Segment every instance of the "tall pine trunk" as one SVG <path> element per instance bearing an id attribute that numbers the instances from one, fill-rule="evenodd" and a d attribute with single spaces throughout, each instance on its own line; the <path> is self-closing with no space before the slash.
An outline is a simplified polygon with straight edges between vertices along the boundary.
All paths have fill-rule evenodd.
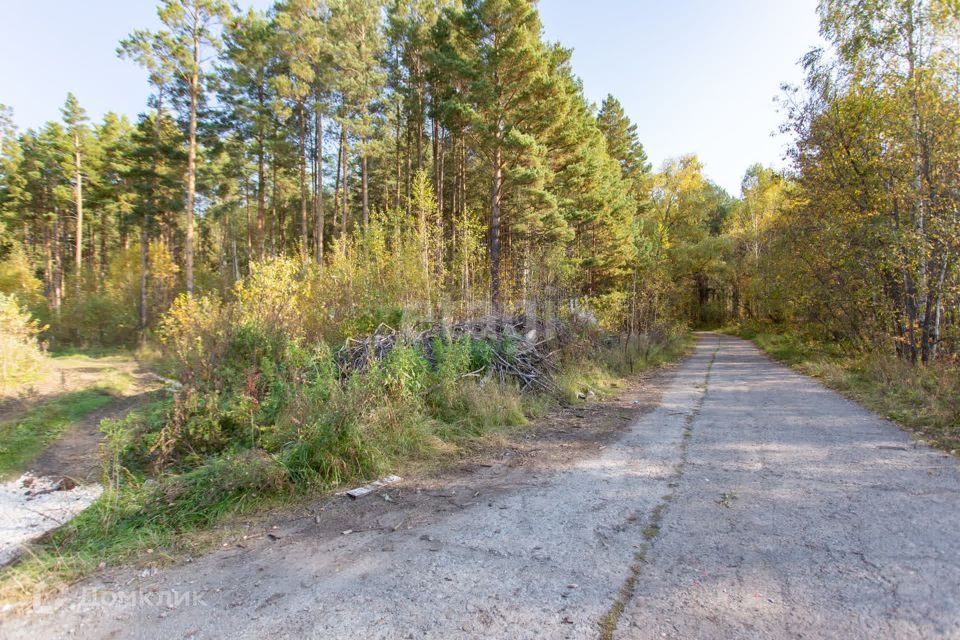
<path id="1" fill-rule="evenodd" d="M 199 6 L 195 3 L 193 11 L 193 63 L 190 79 L 190 106 L 187 177 L 186 228 L 184 252 L 185 268 L 185 282 L 188 295 L 192 296 L 194 291 L 194 214 L 196 179 L 196 164 L 197 142 L 196 138 L 199 85 L 200 45 L 200 26 Z"/>
<path id="2" fill-rule="evenodd" d="M 342 187 L 341 177 L 342 171 L 343 149 L 344 141 L 343 128 L 341 125 L 341 133 L 339 138 L 337 154 L 337 161 L 335 175 L 335 181 L 332 224 L 334 234 L 336 234 L 339 220 L 340 202 Z M 342 227 L 339 233 L 343 233 Z"/>
<path id="3" fill-rule="evenodd" d="M 344 124 L 341 130 L 341 169 L 342 173 L 341 180 L 342 195 L 341 206 L 341 233 L 347 235 L 348 215 L 348 179 L 347 181 L 348 172 L 347 168 L 348 162 L 347 135 L 346 125 Z"/>
<path id="4" fill-rule="evenodd" d="M 83 251 L 82 247 L 83 237 L 83 213 L 82 190 L 81 155 L 80 148 L 79 133 L 74 131 L 74 174 L 75 186 L 74 190 L 76 218 L 74 261 L 75 265 L 75 290 L 78 297 L 81 292 L 82 268 L 82 263 Z"/>
<path id="5" fill-rule="evenodd" d="M 141 223 L 140 236 L 140 274 L 139 289 L 138 312 L 138 333 L 139 341 L 142 346 L 146 341 L 147 315 L 147 292 L 149 263 L 148 244 L 148 230 L 146 216 L 145 214 Z"/>
<path id="6" fill-rule="evenodd" d="M 257 126 L 257 210 L 256 231 L 257 253 L 258 258 L 263 259 L 265 251 L 266 181 L 265 159 L 266 153 L 264 135 L 261 124 Z M 259 113 L 264 113 L 266 100 L 263 84 L 258 85 L 257 94 L 259 109 Z"/>
<path id="7" fill-rule="evenodd" d="M 63 290 L 63 269 L 60 212 L 55 210 L 52 234 L 53 242 L 53 277 L 52 281 L 53 293 L 52 297 L 55 314 L 59 319 L 61 312 L 61 306 Z"/>
<path id="8" fill-rule="evenodd" d="M 364 148 L 361 158 L 361 180 L 362 202 L 362 224 L 365 229 L 369 225 L 369 205 L 368 182 L 368 162 L 366 150 L 366 140 L 362 142 Z"/>
<path id="9" fill-rule="evenodd" d="M 502 147 L 497 143 L 494 153 L 491 192 L 491 207 L 489 231 L 491 290 L 491 301 L 493 312 L 499 314 L 502 310 L 500 260 L 500 238 L 502 183 Z"/>
<path id="10" fill-rule="evenodd" d="M 265 252 L 265 219 L 266 205 L 265 200 L 266 182 L 266 178 L 263 135 L 260 136 L 258 143 L 257 191 L 256 237 L 257 249 L 257 256 L 262 259 Z"/>
<path id="11" fill-rule="evenodd" d="M 308 206 L 307 202 L 308 196 L 308 192 L 306 178 L 306 158 L 307 154 L 306 143 L 306 127 L 304 102 L 301 101 L 299 107 L 299 171 L 300 197 L 301 257 L 303 261 L 307 261 L 309 255 Z"/>
<path id="12" fill-rule="evenodd" d="M 324 253 L 324 228 L 325 220 L 323 182 L 323 124 L 321 110 L 317 107 L 315 113 L 315 159 L 316 175 L 315 198 L 315 258 L 318 264 L 322 264 Z"/>
<path id="13" fill-rule="evenodd" d="M 402 163 L 401 136 L 401 105 L 398 98 L 396 105 L 395 140 L 395 207 L 399 210 L 401 199 Z"/>

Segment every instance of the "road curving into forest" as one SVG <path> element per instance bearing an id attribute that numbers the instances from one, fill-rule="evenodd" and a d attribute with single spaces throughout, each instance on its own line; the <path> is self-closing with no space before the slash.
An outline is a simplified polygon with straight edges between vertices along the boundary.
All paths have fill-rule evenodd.
<path id="1" fill-rule="evenodd" d="M 456 508 L 425 519 L 377 496 L 366 498 L 364 510 L 378 509 L 374 526 L 330 533 L 312 520 L 157 572 L 119 571 L 81 584 L 39 609 L 4 621 L 0 634 L 7 638 L 86 637 L 155 638 L 598 638 L 960 638 L 960 467 L 958 460 L 914 442 L 901 431 L 813 381 L 769 360 L 748 342 L 726 336 L 703 334 L 693 354 L 664 378 L 660 403 L 632 423 L 617 440 L 577 460 L 492 488 L 460 486 Z"/>

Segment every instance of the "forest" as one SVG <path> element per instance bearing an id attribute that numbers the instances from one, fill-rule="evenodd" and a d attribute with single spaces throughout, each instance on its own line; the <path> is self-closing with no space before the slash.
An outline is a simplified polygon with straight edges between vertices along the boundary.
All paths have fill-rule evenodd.
<path id="1" fill-rule="evenodd" d="M 750 166 L 735 197 L 710 182 L 693 154 L 651 168 L 635 127 L 613 95 L 597 106 L 587 102 L 564 47 L 543 40 L 535 6 L 528 2 L 281 2 L 267 12 L 240 12 L 219 1 L 161 2 L 162 31 L 133 31 L 116 52 L 148 71 L 154 96 L 135 123 L 113 113 L 92 124 L 73 94 L 65 98 L 62 120 L 19 133 L 12 112 L 3 109 L 0 207 L 3 225 L 0 288 L 46 327 L 42 337 L 51 345 L 132 345 L 151 338 L 176 298 L 234 300 L 238 286 L 269 286 L 288 272 L 311 312 L 306 336 L 334 340 L 373 329 L 384 320 L 459 318 L 521 310 L 545 318 L 582 310 L 606 329 L 640 334 L 660 324 L 715 325 L 743 319 L 796 323 L 835 339 L 892 350 L 914 363 L 954 355 L 958 349 L 957 200 L 957 97 L 960 90 L 955 2 L 821 3 L 822 31 L 833 49 L 807 54 L 805 86 L 785 89 L 786 128 L 796 137 L 788 172 Z"/>
<path id="2" fill-rule="evenodd" d="M 671 357 L 691 329 L 723 327 L 773 342 L 771 349 L 815 351 L 846 360 L 849 375 L 868 377 L 900 408 L 918 393 L 934 400 L 910 421 L 952 429 L 945 442 L 960 442 L 956 426 L 960 314 L 960 7 L 955 0 L 821 0 L 818 12 L 825 46 L 803 57 L 804 83 L 784 87 L 779 99 L 791 143 L 786 168 L 746 167 L 740 193 L 730 194 L 710 180 L 694 153 L 652 167 L 631 118 L 613 94 L 596 104 L 587 99 L 564 45 L 545 40 L 536 5 L 528 0 L 281 0 L 267 11 L 241 10 L 221 0 L 160 0 L 158 30 L 134 30 L 116 46 L 117 55 L 146 70 L 153 95 L 135 120 L 112 113 L 93 123 L 74 94 L 66 95 L 59 120 L 21 131 L 12 110 L 0 106 L 0 338 L 4 382 L 27 379 L 48 354 L 73 349 L 137 349 L 177 382 L 176 391 L 120 421 L 104 423 L 114 497 L 112 520 L 93 516 L 75 526 L 103 527 L 106 520 L 177 529 L 241 503 L 246 492 L 318 484 L 327 487 L 389 469 L 397 456 L 434 448 L 533 412 L 526 390 L 582 398 L 589 376 L 632 371 L 639 358 Z M 921 381 L 894 399 L 889 385 L 908 379 Z M 163 478 L 161 496 L 144 481 L 148 475 Z"/>

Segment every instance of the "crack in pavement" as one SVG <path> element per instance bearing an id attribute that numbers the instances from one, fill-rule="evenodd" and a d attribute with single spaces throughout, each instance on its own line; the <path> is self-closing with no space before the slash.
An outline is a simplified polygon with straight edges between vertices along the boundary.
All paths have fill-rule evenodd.
<path id="1" fill-rule="evenodd" d="M 680 455 L 668 485 L 670 491 L 662 497 L 651 513 L 647 526 L 643 531 L 644 540 L 635 552 L 628 577 L 619 590 L 618 596 L 600 622 L 602 640 L 611 640 L 626 606 L 633 596 L 637 581 L 642 573 L 642 567 L 647 561 L 647 555 L 653 547 L 654 542 L 660 531 L 660 525 L 679 486 L 687 463 L 689 446 L 694 424 L 708 396 L 711 371 L 720 347 L 719 342 L 707 365 L 703 383 L 697 387 L 703 389 L 691 410 L 685 417 L 685 424 L 680 443 Z"/>
<path id="2" fill-rule="evenodd" d="M 615 635 L 618 640 L 650 640 L 664 638 L 836 637 L 862 639 L 960 638 L 960 565 L 953 560 L 960 543 L 960 468 L 950 456 L 911 441 L 908 434 L 823 387 L 820 383 L 772 362 L 749 343 L 723 336 L 710 381 L 710 402 L 703 406 L 690 440 L 683 482 L 674 493 L 653 553 L 648 556 Z M 734 502 L 719 505 L 715 495 L 736 494 Z"/>

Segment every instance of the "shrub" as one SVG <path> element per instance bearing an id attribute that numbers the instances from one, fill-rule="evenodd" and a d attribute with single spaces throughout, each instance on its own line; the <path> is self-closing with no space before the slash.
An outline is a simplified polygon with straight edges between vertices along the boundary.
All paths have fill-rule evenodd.
<path id="1" fill-rule="evenodd" d="M 165 355 L 173 360 L 177 373 L 184 384 L 206 384 L 212 380 L 231 336 L 230 332 L 233 322 L 229 309 L 225 309 L 216 298 L 204 296 L 194 297 L 182 295 L 177 297 L 160 324 L 158 335 Z"/>
<path id="2" fill-rule="evenodd" d="M 33 379 L 41 372 L 47 360 L 37 344 L 37 337 L 44 328 L 25 311 L 21 307 L 13 295 L 0 293 L 0 382 L 3 386 L 20 383 Z"/>
<path id="3" fill-rule="evenodd" d="M 43 283 L 36 277 L 27 257 L 21 246 L 14 244 L 8 254 L 0 263 L 0 293 L 16 296 L 22 304 L 32 306 L 40 304 L 43 299 L 41 291 Z"/>

